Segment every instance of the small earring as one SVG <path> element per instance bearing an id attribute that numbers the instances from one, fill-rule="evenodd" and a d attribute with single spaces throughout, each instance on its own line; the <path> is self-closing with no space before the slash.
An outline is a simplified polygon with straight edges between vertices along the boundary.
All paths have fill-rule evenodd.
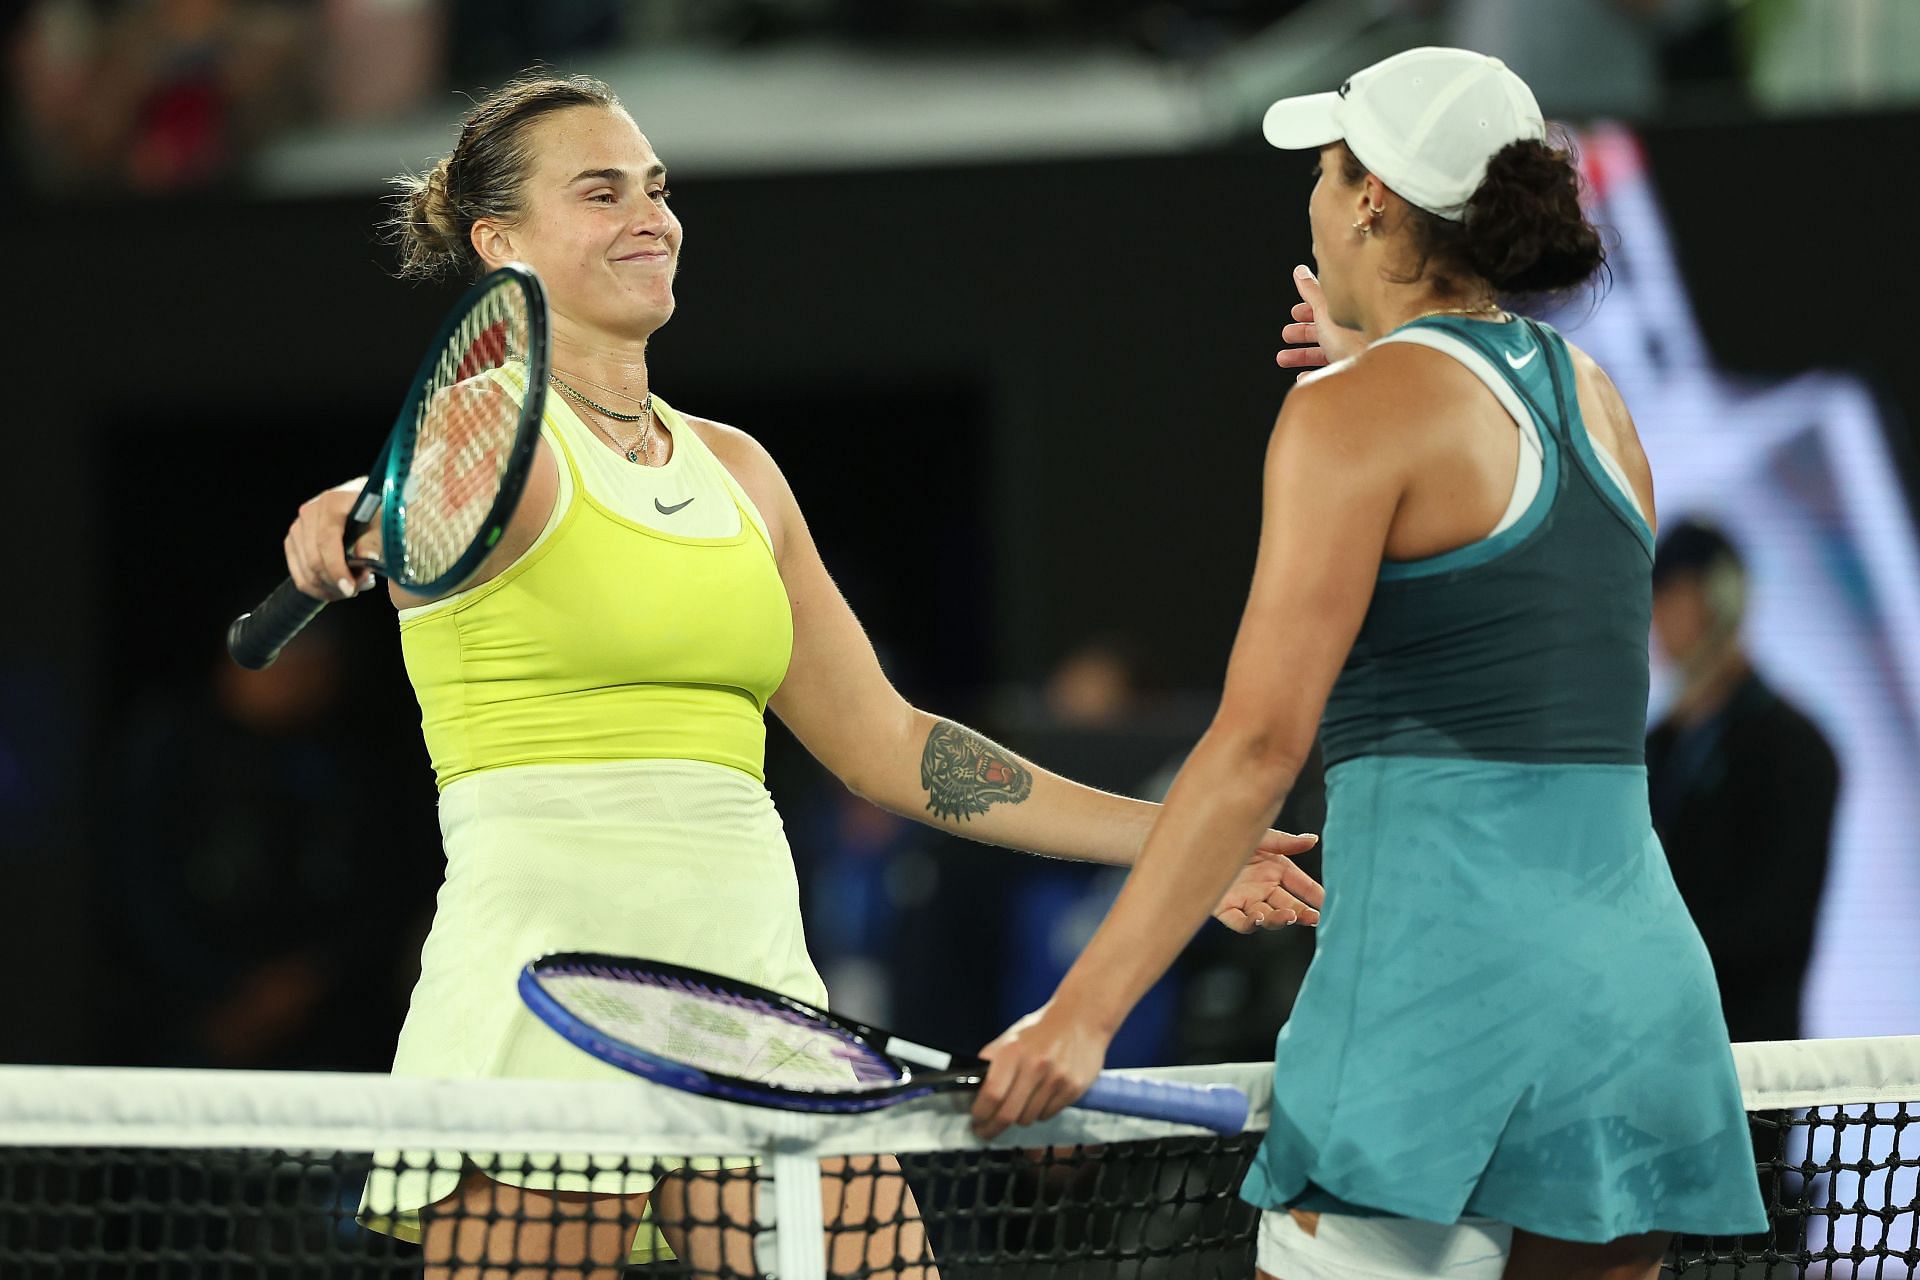
<path id="1" fill-rule="evenodd" d="M 1371 222 L 1356 221 L 1351 226 L 1363 235 L 1370 235 L 1374 227 Z"/>

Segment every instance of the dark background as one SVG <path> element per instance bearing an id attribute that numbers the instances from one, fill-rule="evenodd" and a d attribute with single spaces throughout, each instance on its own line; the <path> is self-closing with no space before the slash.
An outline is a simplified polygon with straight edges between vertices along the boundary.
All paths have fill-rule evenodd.
<path id="1" fill-rule="evenodd" d="M 1168 689 L 1216 689 L 1252 564 L 1264 436 L 1290 381 L 1270 361 L 1292 293 L 1287 271 L 1305 256 L 1306 162 L 1253 147 L 1162 158 L 676 182 L 675 207 L 688 228 L 678 316 L 653 344 L 653 381 L 674 405 L 753 431 L 785 467 L 827 559 L 907 694 L 935 712 L 992 723 L 999 691 L 1030 685 L 1087 637 L 1125 630 Z M 450 290 L 398 284 L 373 231 L 377 201 L 268 202 L 205 194 L 162 205 L 104 196 L 3 212 L 11 286 L 7 365 L 16 394 L 4 423 L 12 582 L 0 655 L 0 827 L 0 1060 L 142 1062 L 158 999 L 125 937 L 140 898 L 126 883 L 125 742 L 143 707 L 208 680 L 227 619 L 279 579 L 278 543 L 301 498 L 364 469 Z M 1777 376 L 1816 366 L 1860 371 L 1904 424 L 1909 491 L 1920 402 L 1910 226 L 1920 180 L 1909 164 L 1920 115 L 1647 129 L 1644 140 L 1703 329 L 1722 367 Z M 343 921 L 380 955 L 428 909 L 439 866 L 432 784 L 385 604 L 361 602 L 336 623 L 357 701 L 332 726 L 367 772 L 339 800 L 365 853 Z M 955 988 L 992 986 L 990 930 L 1003 854 L 943 844 L 931 856 L 949 869 L 936 917 L 957 949 L 944 962 Z M 807 872 L 806 813 L 820 781 L 776 728 L 769 775 Z M 382 985 L 359 1048 L 296 1065 L 379 1067 L 399 1010 Z M 973 1042 L 996 1031 L 994 1001 L 952 998 L 924 1036 Z"/>

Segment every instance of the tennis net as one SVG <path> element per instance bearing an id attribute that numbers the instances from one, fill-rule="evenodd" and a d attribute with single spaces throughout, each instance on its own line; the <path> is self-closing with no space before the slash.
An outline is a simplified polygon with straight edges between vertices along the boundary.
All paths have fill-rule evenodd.
<path id="1" fill-rule="evenodd" d="M 828 1275 L 1053 1280 L 1252 1276 L 1256 1215 L 1234 1195 L 1270 1112 L 1269 1066 L 1250 1064 L 1144 1073 L 1241 1086 L 1252 1101 L 1248 1132 L 1225 1137 L 1158 1123 L 1075 1111 L 984 1145 L 971 1136 L 961 1100 L 931 1097 L 863 1116 L 800 1116 L 695 1098 L 640 1082 L 433 1081 L 330 1074 L 0 1067 L 0 1278 L 42 1280 L 94 1277 L 373 1280 L 410 1276 L 472 1280 L 604 1280 L 617 1275 L 811 1278 Z M 1736 1046 L 1772 1228 L 1760 1237 L 1676 1240 L 1668 1271 L 1685 1277 L 1920 1276 L 1920 1037 Z"/>

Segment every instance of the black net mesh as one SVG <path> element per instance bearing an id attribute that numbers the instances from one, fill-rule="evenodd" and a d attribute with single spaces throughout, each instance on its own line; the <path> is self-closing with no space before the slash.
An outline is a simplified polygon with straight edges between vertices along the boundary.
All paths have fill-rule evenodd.
<path id="1" fill-rule="evenodd" d="M 1808 1276 L 1898 1280 L 1920 1277 L 1920 1102 L 1757 1112 L 1750 1115 L 1759 1178 L 1771 1226 L 1766 1234 L 1736 1238 L 1679 1237 L 1671 1254 L 1669 1271 L 1689 1277 L 1763 1278 Z"/>
<path id="2" fill-rule="evenodd" d="M 265 1277 L 298 1280 L 401 1277 L 603 1280 L 624 1276 L 754 1277 L 773 1271 L 775 1233 L 763 1225 L 772 1192 L 768 1165 L 744 1157 L 689 1160 L 281 1150 L 8 1145 L 0 1129 L 0 1276 L 8 1279 Z M 1090 1146 L 957 1150 L 828 1158 L 820 1163 L 821 1237 L 812 1238 L 828 1275 L 1046 1280 L 1253 1276 L 1257 1214 L 1235 1196 L 1259 1136 L 1171 1137 Z M 1668 1272 L 1689 1277 L 1863 1276 L 1891 1280 L 1920 1276 L 1920 1103 L 1760 1112 L 1753 1116 L 1757 1173 L 1773 1218 L 1770 1233 L 1736 1240 L 1676 1239 Z"/>

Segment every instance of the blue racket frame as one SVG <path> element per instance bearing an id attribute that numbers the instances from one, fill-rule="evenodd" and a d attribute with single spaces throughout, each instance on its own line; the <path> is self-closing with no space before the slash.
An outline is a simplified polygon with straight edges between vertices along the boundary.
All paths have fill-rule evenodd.
<path id="1" fill-rule="evenodd" d="M 516 984 L 523 1002 L 534 1015 L 569 1042 L 599 1060 L 646 1079 L 694 1094 L 782 1110 L 828 1114 L 865 1113 L 934 1093 L 976 1088 L 984 1079 L 987 1063 L 977 1059 L 957 1060 L 945 1070 L 933 1071 L 887 1052 L 897 1036 L 768 989 L 685 966 L 609 954 L 569 952 L 544 956 L 525 965 Z M 717 996 L 735 995 L 767 1003 L 800 1020 L 831 1030 L 892 1068 L 894 1083 L 847 1090 L 799 1089 L 705 1070 L 641 1047 L 595 1027 L 575 1013 L 541 983 L 544 975 L 594 975 L 630 981 L 641 975 L 665 978 Z M 1084 1109 L 1192 1125 L 1228 1135 L 1245 1130 L 1249 1103 L 1243 1091 L 1225 1084 L 1202 1085 L 1104 1073 L 1075 1106 Z"/>

